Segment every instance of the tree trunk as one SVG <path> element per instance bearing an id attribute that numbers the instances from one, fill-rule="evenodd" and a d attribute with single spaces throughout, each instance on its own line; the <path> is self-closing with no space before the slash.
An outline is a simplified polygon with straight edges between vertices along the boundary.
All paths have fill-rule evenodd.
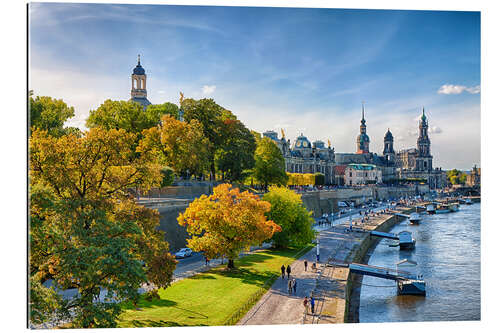
<path id="1" fill-rule="evenodd" d="M 232 259 L 228 259 L 228 266 L 226 266 L 230 269 L 231 269 L 235 268 L 234 264 L 234 260 Z"/>

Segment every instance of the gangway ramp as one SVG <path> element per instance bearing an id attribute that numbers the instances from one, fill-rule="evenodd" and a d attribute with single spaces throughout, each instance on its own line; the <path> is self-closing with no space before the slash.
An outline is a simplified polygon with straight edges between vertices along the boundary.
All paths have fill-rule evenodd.
<path id="1" fill-rule="evenodd" d="M 399 235 L 393 233 L 389 233 L 377 231 L 372 231 L 371 230 L 370 235 L 378 237 L 393 239 L 395 240 L 399 240 Z"/>
<path id="2" fill-rule="evenodd" d="M 409 272 L 387 268 L 355 263 L 352 263 L 348 266 L 351 272 L 363 275 L 367 275 L 396 281 L 401 280 L 411 280 L 409 279 L 415 280 L 419 278 L 417 276 Z"/>
<path id="3" fill-rule="evenodd" d="M 422 277 L 406 271 L 401 271 L 401 270 L 356 263 L 351 263 L 351 264 L 333 261 L 334 260 L 329 260 L 329 264 L 342 267 L 348 267 L 351 273 L 376 277 L 395 281 L 399 295 L 426 295 L 426 284 Z"/>

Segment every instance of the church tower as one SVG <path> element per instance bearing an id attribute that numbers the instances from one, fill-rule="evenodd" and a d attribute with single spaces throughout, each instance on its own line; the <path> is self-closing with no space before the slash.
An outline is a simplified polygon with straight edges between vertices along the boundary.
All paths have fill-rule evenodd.
<path id="1" fill-rule="evenodd" d="M 393 136 L 389 129 L 388 130 L 384 137 L 384 149 L 383 154 L 387 162 L 395 162 L 395 152 L 393 148 L 393 143 L 394 141 Z"/>
<path id="2" fill-rule="evenodd" d="M 360 133 L 357 138 L 357 154 L 360 154 L 369 153 L 369 143 L 370 141 L 368 136 L 366 133 L 366 123 L 364 115 L 364 103 L 363 101 L 362 108 L 362 116 L 360 128 Z"/>
<path id="3" fill-rule="evenodd" d="M 427 118 L 425 114 L 425 109 L 423 108 L 422 114 L 421 118 L 419 122 L 419 136 L 417 140 L 417 147 L 418 153 L 416 161 L 416 169 L 419 171 L 432 171 L 432 157 L 430 153 L 430 140 L 428 136 L 428 123 Z"/>
<path id="4" fill-rule="evenodd" d="M 131 100 L 140 103 L 144 108 L 151 104 L 147 98 L 146 81 L 146 76 L 145 71 L 140 62 L 140 55 L 138 55 L 138 61 L 137 66 L 133 69 L 132 78 Z"/>

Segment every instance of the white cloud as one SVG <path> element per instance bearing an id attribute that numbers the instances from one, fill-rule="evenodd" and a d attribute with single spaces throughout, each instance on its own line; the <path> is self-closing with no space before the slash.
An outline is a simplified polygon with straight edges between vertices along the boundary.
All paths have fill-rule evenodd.
<path id="1" fill-rule="evenodd" d="M 442 133 L 442 129 L 441 128 L 437 126 L 434 126 L 429 128 L 429 133 L 432 134 L 437 134 Z"/>
<path id="2" fill-rule="evenodd" d="M 456 85 L 446 84 L 441 86 L 437 92 L 439 93 L 437 94 L 460 94 L 465 91 L 466 91 L 472 94 L 478 94 L 480 91 L 480 85 L 468 87 L 460 85 Z"/>
<path id="3" fill-rule="evenodd" d="M 164 90 L 160 90 L 156 93 L 161 94 L 165 94 L 165 91 Z"/>
<path id="4" fill-rule="evenodd" d="M 204 85 L 202 89 L 203 96 L 204 95 L 209 95 L 213 93 L 216 89 L 216 86 L 214 85 L 208 86 L 210 85 Z"/>

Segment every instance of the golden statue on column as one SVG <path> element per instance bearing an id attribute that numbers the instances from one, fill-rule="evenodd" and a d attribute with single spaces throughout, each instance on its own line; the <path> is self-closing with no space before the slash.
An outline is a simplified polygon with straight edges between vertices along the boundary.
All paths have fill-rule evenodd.
<path id="1" fill-rule="evenodd" d="M 184 95 L 181 91 L 180 93 L 180 106 L 181 106 L 184 99 Z"/>

